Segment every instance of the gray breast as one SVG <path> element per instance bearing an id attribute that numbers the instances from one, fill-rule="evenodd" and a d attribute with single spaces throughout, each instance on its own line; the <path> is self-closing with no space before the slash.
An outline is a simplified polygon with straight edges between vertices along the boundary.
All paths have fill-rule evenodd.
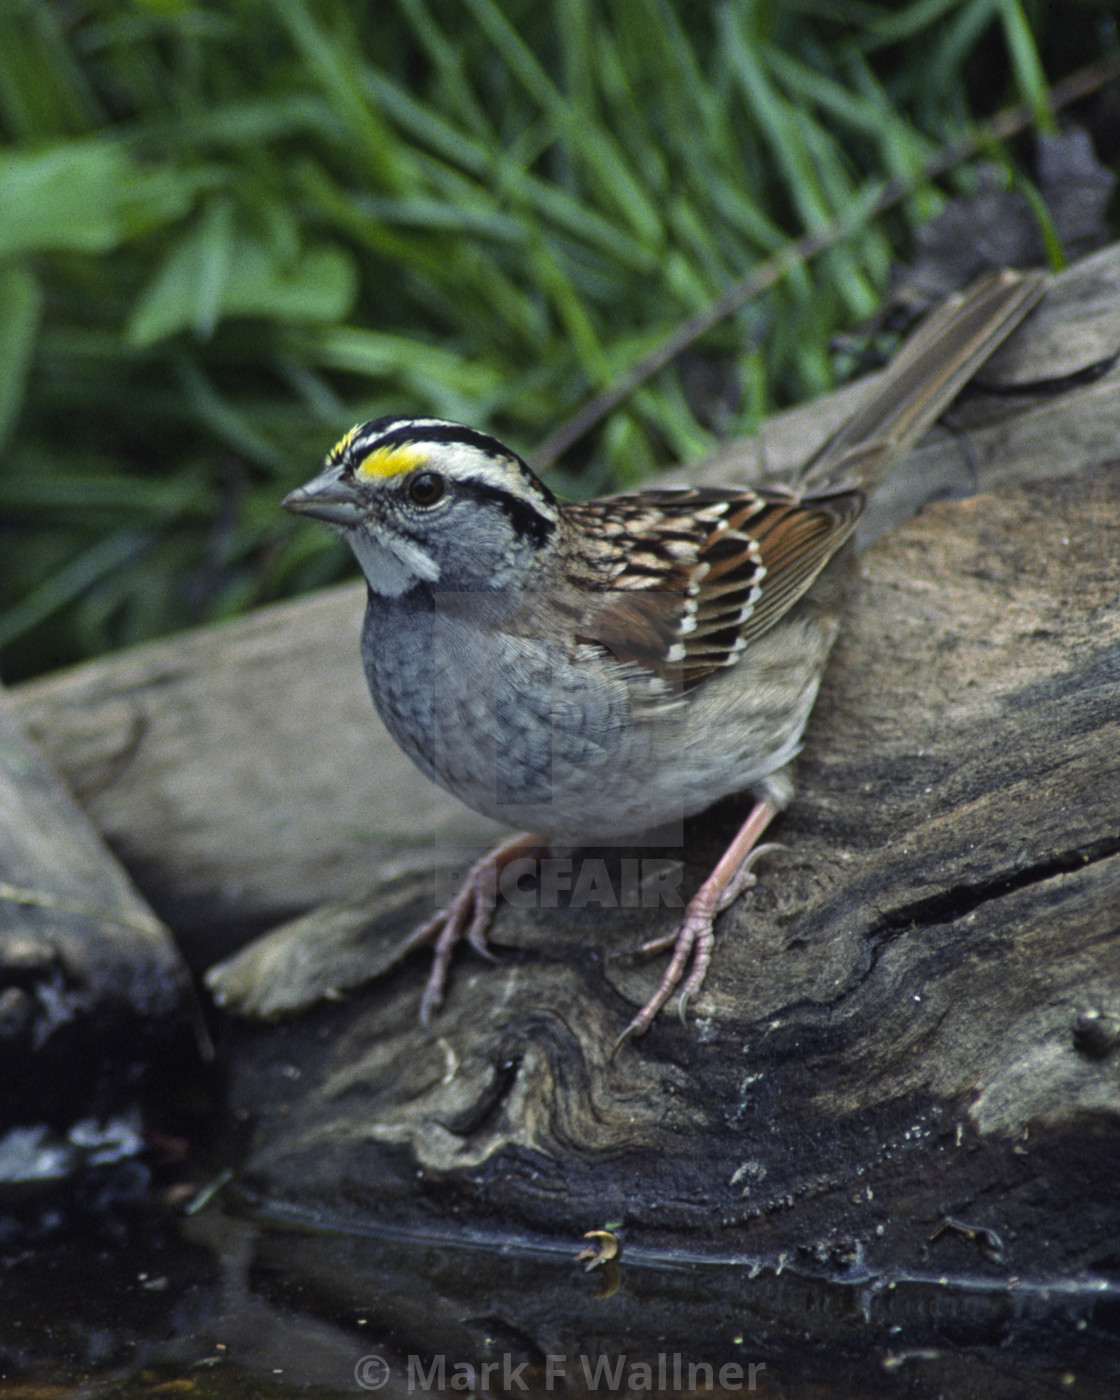
<path id="1" fill-rule="evenodd" d="M 552 834 L 594 835 L 606 824 L 613 829 L 620 806 L 632 832 L 646 819 L 642 773 L 648 769 L 651 737 L 646 726 L 632 724 L 632 690 L 623 678 L 598 665 L 574 666 L 543 640 L 508 636 L 489 627 L 484 598 L 473 611 L 469 595 L 457 595 L 453 607 L 418 589 L 396 600 L 370 596 L 363 629 L 362 654 L 368 685 L 379 714 L 396 741 L 422 771 L 474 809 L 511 824 Z"/>
<path id="2" fill-rule="evenodd" d="M 583 841 L 630 836 L 702 810 L 724 795 L 769 782 L 796 754 L 835 627 L 824 627 L 803 605 L 794 611 L 782 638 L 770 633 L 756 642 L 744 662 L 715 673 L 682 703 L 658 692 L 649 675 L 596 654 L 570 656 L 540 638 L 518 637 L 490 626 L 484 597 L 475 610 L 469 595 L 458 595 L 451 607 L 418 590 L 397 599 L 369 598 L 361 649 L 371 695 L 391 735 L 423 772 L 472 808 L 516 828 Z"/>

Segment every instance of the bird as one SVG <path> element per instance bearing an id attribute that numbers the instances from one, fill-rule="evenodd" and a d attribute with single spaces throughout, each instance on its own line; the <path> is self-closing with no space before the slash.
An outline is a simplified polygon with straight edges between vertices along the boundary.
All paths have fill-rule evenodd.
<path id="1" fill-rule="evenodd" d="M 386 416 L 352 427 L 328 453 L 319 475 L 283 498 L 286 510 L 332 525 L 352 549 L 368 586 L 360 654 L 373 703 L 391 736 L 421 771 L 476 811 L 519 830 L 476 863 L 449 904 L 405 939 L 401 954 L 430 943 L 435 950 L 419 1013 L 425 1027 L 444 1000 L 454 949 L 463 938 L 484 954 L 501 871 L 512 861 L 559 842 L 575 846 L 627 838 L 704 810 L 730 794 L 750 794 L 751 809 L 724 854 L 687 904 L 679 928 L 638 951 L 673 950 L 655 989 L 617 1041 L 644 1034 L 675 991 L 682 1017 L 702 985 L 713 954 L 716 917 L 754 883 L 760 838 L 794 795 L 793 767 L 853 582 L 854 530 L 874 490 L 1046 291 L 1046 274 L 1001 270 L 950 298 L 920 325 L 838 433 L 811 455 L 792 485 L 652 487 L 586 501 L 562 503 L 517 453 L 484 431 L 434 417 Z"/>

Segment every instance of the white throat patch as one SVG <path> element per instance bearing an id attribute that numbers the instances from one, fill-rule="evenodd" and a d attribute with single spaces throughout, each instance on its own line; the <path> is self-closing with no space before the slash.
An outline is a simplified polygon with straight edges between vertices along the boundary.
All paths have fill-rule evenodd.
<path id="1" fill-rule="evenodd" d="M 373 537 L 364 530 L 346 530 L 345 536 L 372 591 L 381 597 L 399 597 L 420 581 L 437 582 L 440 576 L 440 569 L 433 559 L 418 546 L 409 541 L 397 538 L 381 539 Z"/>

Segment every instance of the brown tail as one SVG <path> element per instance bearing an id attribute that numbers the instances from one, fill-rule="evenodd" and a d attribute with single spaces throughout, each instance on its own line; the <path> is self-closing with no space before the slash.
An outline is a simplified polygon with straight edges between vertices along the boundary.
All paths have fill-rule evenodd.
<path id="1" fill-rule="evenodd" d="M 797 485 L 806 493 L 856 487 L 869 494 L 885 477 L 895 462 L 923 436 L 966 384 L 1044 294 L 1051 280 L 1046 273 L 1004 270 L 987 275 L 949 299 L 926 318 L 882 374 L 864 404 L 804 467 Z"/>

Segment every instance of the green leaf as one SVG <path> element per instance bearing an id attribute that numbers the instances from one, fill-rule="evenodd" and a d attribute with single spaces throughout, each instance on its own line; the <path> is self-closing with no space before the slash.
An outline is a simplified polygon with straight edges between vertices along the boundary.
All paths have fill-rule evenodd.
<path id="1" fill-rule="evenodd" d="M 177 178 L 169 171 L 146 170 L 117 143 L 90 139 L 59 144 L 44 150 L 0 152 L 0 258 L 31 251 L 73 251 L 92 254 L 108 252 L 133 235 L 186 213 L 196 190 L 192 181 Z"/>
<path id="2" fill-rule="evenodd" d="M 117 531 L 87 549 L 15 605 L 0 614 L 0 647 L 5 646 L 84 594 L 90 587 L 113 571 L 128 568 L 145 546 L 145 537 L 137 532 Z"/>
<path id="3" fill-rule="evenodd" d="M 19 414 L 31 364 L 39 321 L 42 298 L 38 282 L 30 270 L 18 264 L 0 265 L 0 448 L 7 440 Z"/>
<path id="4" fill-rule="evenodd" d="M 1041 131 L 1054 134 L 1058 131 L 1057 123 L 1050 107 L 1046 75 L 1040 59 L 1036 42 L 1026 15 L 1018 0 L 1000 0 L 999 13 L 1019 89 L 1030 106 L 1036 123 Z"/>
<path id="5" fill-rule="evenodd" d="M 334 322 L 349 314 L 356 294 L 357 276 L 352 257 L 336 246 L 311 247 L 287 257 L 270 242 L 237 226 L 230 204 L 220 200 L 179 240 L 138 302 L 126 326 L 127 343 L 142 349 L 181 331 L 192 330 L 199 338 L 208 338 L 222 318 L 255 316 L 281 322 Z"/>

